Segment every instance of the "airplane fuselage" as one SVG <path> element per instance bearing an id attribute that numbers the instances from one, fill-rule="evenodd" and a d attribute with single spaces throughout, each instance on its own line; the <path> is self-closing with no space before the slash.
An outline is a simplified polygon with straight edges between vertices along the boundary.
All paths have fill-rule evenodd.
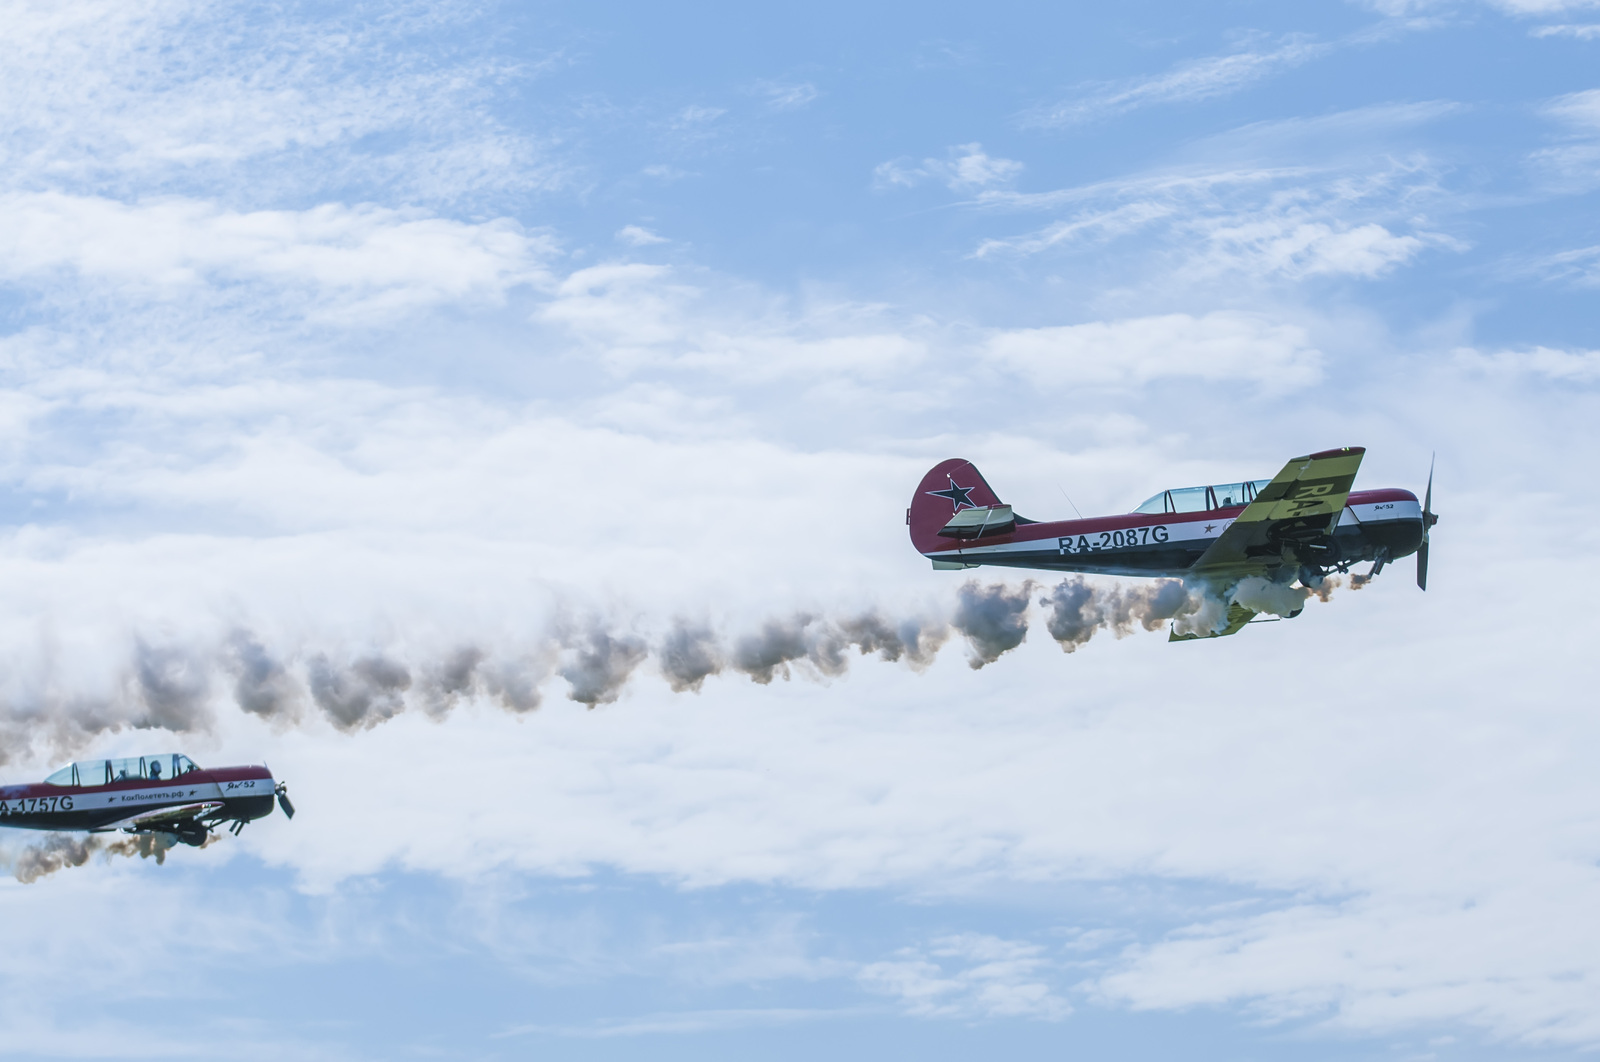
<path id="1" fill-rule="evenodd" d="M 196 770 L 165 779 L 130 778 L 97 785 L 56 785 L 48 782 L 0 787 L 0 826 L 39 830 L 88 831 L 109 828 L 136 815 L 182 806 L 216 804 L 200 817 L 209 819 L 250 821 L 271 814 L 275 805 L 275 787 L 271 772 L 261 765 Z"/>
<path id="2" fill-rule="evenodd" d="M 970 541 L 942 540 L 921 551 L 940 567 L 995 565 L 1068 572 L 1145 577 L 1183 577 L 1246 507 L 1240 505 L 1197 512 L 1148 514 L 1138 512 L 1086 519 L 1024 523 L 1019 521 L 1011 532 Z M 1413 492 L 1399 489 L 1352 491 L 1332 536 L 1339 562 L 1394 560 L 1417 551 L 1423 535 L 1422 508 Z"/>

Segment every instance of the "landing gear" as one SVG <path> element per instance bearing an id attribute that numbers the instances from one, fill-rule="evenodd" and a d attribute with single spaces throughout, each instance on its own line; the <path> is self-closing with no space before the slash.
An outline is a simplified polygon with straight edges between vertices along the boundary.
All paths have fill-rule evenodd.
<path id="1" fill-rule="evenodd" d="M 209 836 L 209 830 L 203 825 L 197 822 L 191 821 L 174 826 L 171 830 L 161 832 L 169 832 L 184 844 L 196 847 L 204 846 Z"/>

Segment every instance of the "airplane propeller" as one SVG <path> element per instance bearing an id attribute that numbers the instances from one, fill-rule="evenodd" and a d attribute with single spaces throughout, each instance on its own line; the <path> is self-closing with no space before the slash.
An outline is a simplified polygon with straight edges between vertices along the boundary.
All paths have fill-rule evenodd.
<path id="1" fill-rule="evenodd" d="M 279 805 L 287 817 L 291 819 L 295 816 L 295 810 L 287 794 L 287 783 L 280 781 L 275 788 L 275 794 L 278 800 Z"/>
<path id="2" fill-rule="evenodd" d="M 1431 512 L 1431 490 L 1434 467 L 1434 459 L 1430 457 L 1430 468 L 1422 514 L 1422 539 L 1417 551 L 1417 584 L 1419 589 L 1426 590 L 1429 549 L 1429 531 L 1438 521 L 1438 515 Z"/>

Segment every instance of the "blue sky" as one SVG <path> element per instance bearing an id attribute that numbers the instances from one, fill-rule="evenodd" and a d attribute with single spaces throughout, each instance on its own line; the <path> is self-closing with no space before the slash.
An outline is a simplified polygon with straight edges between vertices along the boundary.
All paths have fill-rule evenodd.
<path id="1" fill-rule="evenodd" d="M 0 1055 L 15 1057 L 597 1058 L 918 1056 L 1525 1059 L 1584 1055 L 1600 1044 L 1600 822 L 1588 588 L 1594 584 L 1600 238 L 1600 5 L 1575 1 L 873 6 L 372 4 L 12 4 L 0 23 L 0 599 L 0 778 L 27 781 L 74 757 L 182 750 L 203 764 L 269 762 L 301 811 L 163 861 L 115 857 L 0 887 Z M 964 575 L 930 570 L 905 539 L 903 508 L 927 467 L 963 455 L 1026 516 L 1125 511 L 1160 488 L 1269 476 L 1296 453 L 1364 444 L 1361 485 L 1421 488 L 1437 452 L 1432 588 L 1417 592 L 1407 562 L 1286 622 L 1185 646 L 1134 625 L 1063 653 L 1032 604 L 1026 641 L 980 668 L 947 625 Z M 920 656 L 832 655 L 852 620 L 867 614 L 924 637 Z M 721 670 L 675 687 L 667 661 L 688 634 L 711 646 Z M 750 656 L 775 631 L 799 646 L 772 672 Z M 15 862 L 36 837 L 8 833 L 0 857 Z M 974 573 L 1018 591 L 1027 573 Z"/>

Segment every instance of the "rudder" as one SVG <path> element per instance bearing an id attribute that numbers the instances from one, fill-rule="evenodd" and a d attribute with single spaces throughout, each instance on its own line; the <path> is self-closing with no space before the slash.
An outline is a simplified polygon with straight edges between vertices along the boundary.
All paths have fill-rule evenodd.
<path id="1" fill-rule="evenodd" d="M 965 459 L 949 459 L 938 464 L 928 471 L 919 484 L 908 511 L 908 525 L 913 546 L 921 553 L 953 549 L 959 545 L 959 541 L 938 536 L 938 532 L 948 524 L 956 513 L 965 509 L 990 507 L 1002 504 L 975 466 Z"/>

